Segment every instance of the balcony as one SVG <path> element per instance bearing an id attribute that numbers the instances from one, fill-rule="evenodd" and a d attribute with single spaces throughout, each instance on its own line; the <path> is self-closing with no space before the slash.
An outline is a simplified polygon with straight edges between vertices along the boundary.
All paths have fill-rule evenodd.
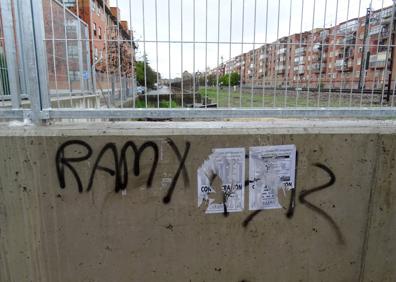
<path id="1" fill-rule="evenodd" d="M 351 71 L 352 69 L 352 60 L 338 59 L 340 60 L 336 60 L 335 66 L 337 71 Z"/>
<path id="2" fill-rule="evenodd" d="M 313 48 L 312 46 L 312 51 L 315 53 L 323 53 L 327 51 L 328 49 L 328 44 L 324 44 L 317 42 L 319 43 L 314 43 Z"/>
<path id="3" fill-rule="evenodd" d="M 278 50 L 276 54 L 278 55 L 282 55 L 286 54 L 286 52 L 287 48 L 282 48 Z"/>
<path id="4" fill-rule="evenodd" d="M 318 73 L 323 72 L 321 73 L 325 72 L 325 66 L 326 66 L 323 62 L 322 64 L 318 63 L 315 63 L 310 66 L 310 71 L 313 73 Z"/>
<path id="5" fill-rule="evenodd" d="M 261 54 L 259 58 L 261 60 L 268 57 L 268 55 L 266 54 Z"/>
<path id="6" fill-rule="evenodd" d="M 388 52 L 388 57 L 386 51 L 370 56 L 369 67 L 372 68 L 377 68 L 377 69 L 381 68 L 385 68 L 387 65 L 388 69 L 390 65 L 390 57 Z"/>
<path id="7" fill-rule="evenodd" d="M 392 12 L 393 8 L 391 7 L 387 9 L 382 11 L 380 16 L 382 17 L 382 23 L 390 23 L 392 19 Z"/>
<path id="8" fill-rule="evenodd" d="M 280 63 L 281 61 L 282 63 L 286 61 L 286 57 L 285 56 L 281 56 L 278 58 Z"/>
<path id="9" fill-rule="evenodd" d="M 301 48 L 296 48 L 295 50 L 295 54 L 296 56 L 300 56 L 305 55 L 305 47 L 299 47 Z"/>
<path id="10" fill-rule="evenodd" d="M 329 33 L 329 31 L 327 30 L 322 30 L 320 33 L 320 38 L 323 39 L 328 37 Z"/>
<path id="11" fill-rule="evenodd" d="M 356 40 L 355 36 L 353 33 L 352 35 L 348 35 L 344 38 L 342 39 L 341 43 L 345 45 L 351 45 L 355 44 Z"/>
<path id="12" fill-rule="evenodd" d="M 388 27 L 381 25 L 377 25 L 379 26 L 374 26 L 374 27 L 370 29 L 369 34 L 371 36 L 379 36 L 381 38 L 388 37 L 390 33 L 389 27 Z"/>
<path id="13" fill-rule="evenodd" d="M 304 74 L 304 65 L 299 65 L 301 66 L 294 67 L 294 72 L 300 74 Z"/>
<path id="14" fill-rule="evenodd" d="M 358 31 L 357 30 L 359 26 L 359 21 L 356 19 L 355 19 L 339 25 L 339 27 L 337 31 L 337 34 L 342 35 L 344 35 L 352 33 L 356 31 Z"/>
<path id="15" fill-rule="evenodd" d="M 284 65 L 277 65 L 276 67 L 275 65 L 275 70 L 277 74 L 284 73 L 285 73 L 286 68 L 285 67 Z"/>
<path id="16" fill-rule="evenodd" d="M 298 57 L 297 56 L 294 60 L 294 63 L 299 65 L 303 65 L 305 62 L 304 61 L 304 57 L 302 56 Z"/>

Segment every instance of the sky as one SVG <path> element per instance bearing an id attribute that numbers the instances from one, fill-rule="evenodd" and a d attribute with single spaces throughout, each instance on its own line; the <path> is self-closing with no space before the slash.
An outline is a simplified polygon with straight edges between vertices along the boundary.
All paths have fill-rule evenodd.
<path id="1" fill-rule="evenodd" d="M 392 0 L 110 0 L 111 5 L 120 7 L 122 20 L 127 20 L 132 27 L 138 47 L 136 58 L 141 61 L 145 49 L 149 63 L 154 70 L 160 72 L 163 78 L 173 77 L 180 77 L 182 71 L 194 72 L 216 67 L 218 63 L 225 62 L 235 56 L 258 47 L 265 43 L 271 43 L 281 37 L 317 28 L 329 27 L 354 18 L 364 16 L 367 8 L 371 5 L 374 10 L 392 5 Z"/>

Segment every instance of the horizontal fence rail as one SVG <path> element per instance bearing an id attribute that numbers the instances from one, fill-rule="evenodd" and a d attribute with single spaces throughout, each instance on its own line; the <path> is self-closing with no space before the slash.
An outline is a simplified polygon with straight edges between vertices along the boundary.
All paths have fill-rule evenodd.
<path id="1" fill-rule="evenodd" d="M 395 118 L 396 59 L 395 38 L 396 3 L 390 0 L 275 0 L 127 0 L 40 0 L 36 1 L 0 0 L 0 120 L 13 119 L 30 119 L 36 122 L 51 119 L 212 119 L 247 117 L 346 117 Z"/>

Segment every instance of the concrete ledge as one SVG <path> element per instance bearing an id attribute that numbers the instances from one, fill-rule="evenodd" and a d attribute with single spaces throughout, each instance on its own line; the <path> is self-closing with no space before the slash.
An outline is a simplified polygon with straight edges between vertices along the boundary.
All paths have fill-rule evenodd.
<path id="1" fill-rule="evenodd" d="M 236 135 L 245 134 L 249 135 L 262 134 L 350 134 L 396 134 L 396 120 L 362 120 L 340 119 L 260 119 L 254 120 L 250 119 L 240 119 L 236 120 L 220 122 L 216 121 L 174 122 L 103 122 L 55 123 L 45 126 L 38 126 L 31 124 L 27 125 L 22 122 L 0 123 L 0 136 L 89 136 L 93 135 L 110 136 L 153 136 L 176 135 Z"/>

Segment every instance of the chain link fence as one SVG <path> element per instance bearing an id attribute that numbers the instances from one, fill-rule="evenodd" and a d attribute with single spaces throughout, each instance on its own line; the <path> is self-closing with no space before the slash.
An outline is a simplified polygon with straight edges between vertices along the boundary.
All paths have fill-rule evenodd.
<path id="1" fill-rule="evenodd" d="M 395 117 L 394 99 L 396 78 L 395 45 L 395 1 L 350 0 L 346 1 L 310 0 L 215 0 L 120 1 L 96 0 L 41 0 L 37 1 L 1 0 L 0 43 L 0 119 L 28 118 L 33 120 L 95 118 L 105 119 L 174 118 L 278 117 Z"/>

